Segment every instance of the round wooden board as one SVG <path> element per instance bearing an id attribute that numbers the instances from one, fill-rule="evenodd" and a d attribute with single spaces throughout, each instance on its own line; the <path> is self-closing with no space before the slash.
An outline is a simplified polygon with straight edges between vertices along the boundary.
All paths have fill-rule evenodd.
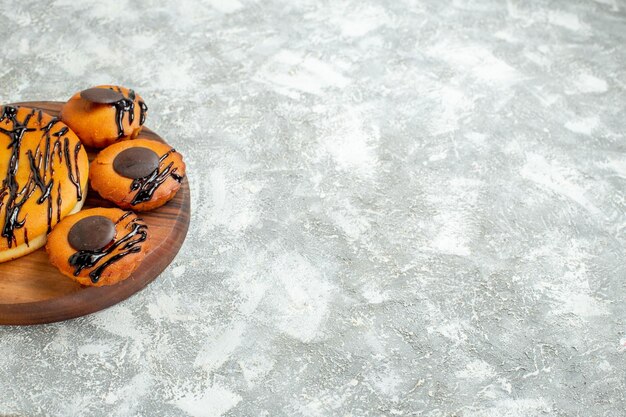
<path id="1" fill-rule="evenodd" d="M 173 200 L 161 208 L 140 214 L 148 225 L 151 236 L 158 244 L 146 257 L 140 266 L 131 277 L 113 286 L 99 287 L 83 287 L 60 273 L 49 263 L 47 254 L 43 248 L 31 254 L 13 261 L 0 264 L 0 325 L 27 325 L 49 323 L 83 316 L 109 307 L 129 297 L 142 289 L 157 277 L 171 262 L 181 247 L 187 233 L 190 219 L 190 194 L 188 182 L 185 178 L 179 191 Z M 63 103 L 57 102 L 38 101 L 15 103 L 13 105 L 38 108 L 53 116 L 57 116 Z M 101 198 L 96 192 L 89 190 L 84 208 L 97 207 L 114 207 L 111 203 Z M 163 141 L 156 133 L 145 127 L 138 137 Z M 87 148 L 91 161 L 98 152 Z"/>

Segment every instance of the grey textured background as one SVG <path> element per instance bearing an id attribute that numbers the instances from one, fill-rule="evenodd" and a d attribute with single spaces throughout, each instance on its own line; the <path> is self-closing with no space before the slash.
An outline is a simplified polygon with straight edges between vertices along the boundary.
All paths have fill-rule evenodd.
<path id="1" fill-rule="evenodd" d="M 117 83 L 137 89 L 151 107 L 147 123 L 185 154 L 193 196 L 191 232 L 179 256 L 157 281 L 131 299 L 98 314 L 54 325 L 0 328 L 0 416 L 441 416 L 445 417 L 626 416 L 626 265 L 624 261 L 626 185 L 626 3 L 618 0 L 534 1 L 270 1 L 228 0 L 122 1 L 1 2 L 0 101 L 67 99 L 73 92 L 99 83 Z"/>

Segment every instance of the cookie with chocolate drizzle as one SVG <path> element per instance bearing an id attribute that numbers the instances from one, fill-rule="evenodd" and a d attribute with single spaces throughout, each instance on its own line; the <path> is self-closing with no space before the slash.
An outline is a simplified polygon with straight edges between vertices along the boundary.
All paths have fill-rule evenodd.
<path id="1" fill-rule="evenodd" d="M 58 222 L 72 212 L 80 210 L 85 200 L 89 165 L 87 153 L 76 135 L 61 121 L 39 110 L 24 107 L 0 106 L 0 176 L 4 175 L 0 188 L 0 262 L 8 261 L 35 251 L 45 244 L 46 236 Z"/>
<path id="2" fill-rule="evenodd" d="M 60 117 L 79 137 L 85 145 L 96 148 L 103 148 L 116 142 L 137 137 L 145 122 L 148 108 L 143 100 L 134 90 L 112 85 L 102 85 L 84 90 L 75 94 L 70 99 L 62 108 Z"/>
<path id="3" fill-rule="evenodd" d="M 60 272 L 83 285 L 90 286 L 113 285 L 129 277 L 149 252 L 149 229 L 145 222 L 132 212 L 113 208 L 95 208 L 82 211 L 66 218 L 59 223 L 49 235 L 46 247 L 51 263 L 58 268 Z"/>
<path id="4" fill-rule="evenodd" d="M 131 209 L 135 211 L 145 211 L 154 209 L 161 206 L 173 198 L 180 187 L 185 175 L 185 166 L 181 154 L 168 144 L 146 139 L 137 139 L 114 144 L 101 151 L 93 161 L 90 168 L 90 177 L 91 187 L 106 199 L 125 209 Z"/>

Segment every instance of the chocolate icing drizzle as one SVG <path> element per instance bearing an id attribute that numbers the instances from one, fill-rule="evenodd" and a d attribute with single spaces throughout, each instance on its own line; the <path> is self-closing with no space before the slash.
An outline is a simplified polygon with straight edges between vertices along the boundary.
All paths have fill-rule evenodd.
<path id="1" fill-rule="evenodd" d="M 168 156 L 176 151 L 172 147 L 172 149 L 159 158 L 159 166 L 148 175 L 146 177 L 134 179 L 129 190 L 137 192 L 130 203 L 133 206 L 150 200 L 160 185 L 170 176 L 179 183 L 183 180 L 184 176 L 177 174 L 177 168 L 172 169 L 174 162 L 170 162 L 167 166 L 163 167 L 163 162 Z"/>
<path id="2" fill-rule="evenodd" d="M 68 176 L 70 180 L 76 189 L 78 202 L 82 200 L 82 191 L 80 185 L 80 173 L 78 169 L 76 170 L 75 175 L 72 170 L 70 156 L 70 148 L 69 139 L 66 137 L 64 142 L 65 146 L 65 159 L 68 171 Z M 77 164 L 78 156 L 82 146 L 80 142 L 77 142 L 74 148 L 74 158 Z"/>
<path id="3" fill-rule="evenodd" d="M 148 108 L 146 104 L 142 101 L 139 101 L 140 109 L 140 125 L 142 125 L 145 123 L 146 115 Z"/>
<path id="4" fill-rule="evenodd" d="M 127 98 L 124 94 L 120 87 L 109 87 L 110 89 L 119 93 L 124 97 L 113 104 L 116 110 L 115 119 L 118 131 L 118 140 L 124 136 L 124 131 L 123 122 L 125 114 L 128 113 L 128 121 L 129 125 L 133 124 L 135 117 L 135 103 L 136 95 L 134 90 L 130 89 Z M 145 123 L 146 114 L 148 109 L 146 104 L 142 101 L 138 102 L 140 109 L 140 116 L 139 125 L 141 126 Z"/>
<path id="5" fill-rule="evenodd" d="M 39 110 L 33 110 L 25 116 L 24 120 L 18 120 L 17 115 L 18 107 L 4 106 L 0 118 L 0 122 L 10 121 L 13 126 L 11 130 L 0 127 L 0 133 L 9 137 L 10 142 L 7 148 L 11 150 L 8 168 L 0 190 L 0 208 L 5 205 L 5 216 L 0 221 L 1 230 L 0 235 L 7 240 L 9 248 L 18 243 L 15 234 L 16 230 L 24 228 L 24 242 L 29 245 L 28 233 L 25 226 L 27 214 L 22 217 L 20 212 L 22 208 L 37 189 L 42 193 L 36 201 L 39 205 L 47 203 L 47 232 L 51 231 L 53 223 L 53 202 L 52 191 L 54 187 L 54 169 L 55 151 L 60 164 L 63 159 L 62 149 L 65 144 L 65 160 L 70 180 L 77 187 L 77 200 L 82 201 L 82 193 L 78 165 L 78 157 L 80 149 L 80 141 L 76 146 L 74 154 L 74 162 L 73 167 L 69 154 L 69 138 L 63 138 L 69 131 L 68 127 L 63 127 L 54 133 L 51 133 L 55 125 L 60 121 L 55 117 L 47 124 L 42 127 L 43 113 Z M 42 151 L 40 142 L 34 152 L 30 148 L 25 153 L 30 169 L 29 179 L 21 189 L 16 177 L 19 167 L 19 159 L 22 142 L 25 133 L 41 130 L 45 145 Z M 61 182 L 57 188 L 57 221 L 59 223 L 62 203 L 61 194 Z M 39 129 L 27 127 L 35 114 Z"/>
<path id="6" fill-rule="evenodd" d="M 135 218 L 128 223 L 125 227 L 128 231 L 126 235 L 118 239 L 115 239 L 112 244 L 104 248 L 97 250 L 82 250 L 75 253 L 69 258 L 69 263 L 74 269 L 74 276 L 78 276 L 84 269 L 95 268 L 88 274 L 93 283 L 97 283 L 100 279 L 102 274 L 106 268 L 128 255 L 134 253 L 141 251 L 141 243 L 147 239 L 147 232 L 148 226 L 139 218 Z M 116 225 L 120 223 L 129 216 L 133 212 L 126 212 L 116 223 Z M 118 252 L 105 261 L 98 265 L 101 260 L 109 255 L 113 254 L 117 250 Z"/>

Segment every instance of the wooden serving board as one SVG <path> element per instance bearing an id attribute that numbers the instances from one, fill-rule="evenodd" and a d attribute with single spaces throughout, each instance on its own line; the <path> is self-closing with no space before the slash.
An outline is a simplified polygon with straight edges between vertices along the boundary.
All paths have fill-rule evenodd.
<path id="1" fill-rule="evenodd" d="M 47 254 L 43 248 L 31 254 L 13 261 L 0 264 L 0 325 L 26 325 L 48 323 L 79 317 L 107 308 L 129 297 L 142 289 L 157 277 L 171 262 L 179 250 L 186 236 L 190 219 L 190 193 L 187 178 L 185 178 L 179 191 L 173 200 L 158 209 L 140 214 L 148 225 L 151 236 L 157 244 L 134 273 L 127 279 L 113 286 L 97 287 L 84 287 L 63 275 L 49 263 Z M 49 114 L 57 117 L 63 103 L 59 102 L 38 101 L 16 103 L 12 104 L 40 109 Z M 84 208 L 99 207 L 114 207 L 111 203 L 103 199 L 94 190 L 89 190 Z M 164 141 L 156 133 L 144 127 L 138 138 L 150 139 Z M 95 157 L 97 150 L 87 149 L 90 161 Z"/>

